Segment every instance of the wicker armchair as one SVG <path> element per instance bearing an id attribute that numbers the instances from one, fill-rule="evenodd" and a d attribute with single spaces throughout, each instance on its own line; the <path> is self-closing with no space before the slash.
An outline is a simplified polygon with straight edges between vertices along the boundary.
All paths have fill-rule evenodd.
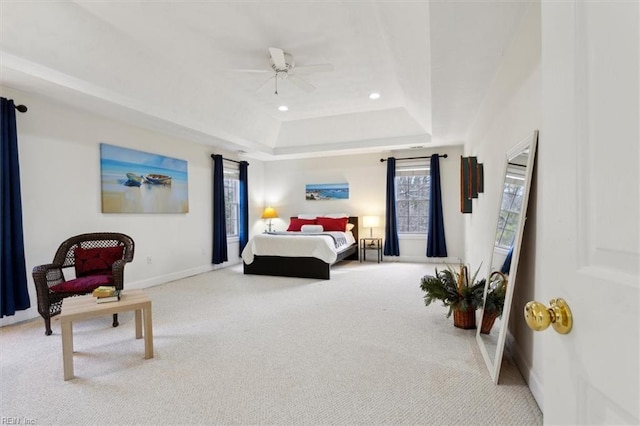
<path id="1" fill-rule="evenodd" d="M 123 290 L 124 266 L 133 260 L 134 252 L 134 241 L 129 236 L 119 233 L 104 232 L 82 234 L 70 238 L 63 242 L 58 249 L 51 264 L 36 266 L 32 273 L 37 293 L 38 311 L 45 321 L 45 335 L 51 335 L 51 317 L 60 313 L 63 299 L 69 297 L 91 293 L 97 287 L 101 285 L 111 285 Z M 62 269 L 75 267 L 76 279 L 66 280 Z M 113 314 L 113 327 L 118 326 L 118 316 Z"/>

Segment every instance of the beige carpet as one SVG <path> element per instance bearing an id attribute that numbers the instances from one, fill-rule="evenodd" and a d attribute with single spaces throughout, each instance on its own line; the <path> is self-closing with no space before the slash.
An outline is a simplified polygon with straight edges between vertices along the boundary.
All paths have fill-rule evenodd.
<path id="1" fill-rule="evenodd" d="M 144 341 L 134 339 L 133 313 L 120 314 L 120 326 L 112 329 L 109 317 L 74 324 L 74 362 L 76 379 L 63 382 L 60 323 L 53 321 L 54 336 L 45 337 L 42 319 L 0 328 L 1 382 L 0 416 L 38 424 L 272 424 L 276 425 L 429 424 L 542 424 L 542 415 L 518 371 L 508 359 L 503 362 L 500 386 L 493 385 L 475 341 L 474 332 L 454 328 L 443 307 L 434 305 L 425 308 L 419 286 L 420 277 L 433 271 L 431 266 L 401 263 L 365 264 L 350 262 L 334 267 L 331 281 L 242 275 L 240 267 L 227 268 L 147 289 L 153 303 L 153 318 L 155 359 L 143 360 Z"/>

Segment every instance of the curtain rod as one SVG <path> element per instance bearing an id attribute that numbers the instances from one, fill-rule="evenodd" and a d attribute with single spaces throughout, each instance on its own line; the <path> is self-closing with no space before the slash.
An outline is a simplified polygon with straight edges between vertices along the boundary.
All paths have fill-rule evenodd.
<path id="1" fill-rule="evenodd" d="M 427 159 L 432 157 L 430 156 L 423 156 L 419 157 L 414 157 L 400 158 L 396 158 L 396 160 L 404 160 L 423 159 Z M 438 156 L 444 158 L 448 158 L 448 154 L 444 154 L 442 155 L 438 154 Z M 380 159 L 380 162 L 384 162 L 388 160 L 385 159 Z"/>
<path id="2" fill-rule="evenodd" d="M 239 164 L 242 162 L 240 161 L 239 161 L 222 157 L 223 159 L 224 160 L 233 162 Z M 213 159 L 215 154 L 211 154 L 211 158 Z M 249 164 L 248 162 L 247 164 Z"/>
<path id="3" fill-rule="evenodd" d="M 15 105 L 15 109 L 22 113 L 26 113 L 28 109 L 25 105 Z"/>

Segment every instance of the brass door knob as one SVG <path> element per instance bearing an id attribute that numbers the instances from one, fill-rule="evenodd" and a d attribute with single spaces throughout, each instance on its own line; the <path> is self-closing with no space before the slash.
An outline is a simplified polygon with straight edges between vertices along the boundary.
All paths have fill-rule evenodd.
<path id="1" fill-rule="evenodd" d="M 542 331 L 552 325 L 555 331 L 561 334 L 566 334 L 571 331 L 573 322 L 571 310 L 565 301 L 560 298 L 550 300 L 548 309 L 543 303 L 532 301 L 527 303 L 524 309 L 524 315 L 528 326 L 535 331 Z"/>

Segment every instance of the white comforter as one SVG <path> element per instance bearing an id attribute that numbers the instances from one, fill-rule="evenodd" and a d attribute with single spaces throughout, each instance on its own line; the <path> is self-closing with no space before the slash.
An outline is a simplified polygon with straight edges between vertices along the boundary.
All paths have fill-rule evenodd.
<path id="1" fill-rule="evenodd" d="M 334 240 L 331 236 L 319 234 L 299 235 L 283 235 L 261 234 L 255 235 L 247 244 L 242 253 L 242 259 L 247 264 L 251 264 L 254 259 L 254 255 L 266 255 L 288 257 L 312 257 L 317 258 L 327 263 L 332 263 L 336 261 L 338 253 L 355 243 L 355 238 L 351 232 L 343 233 L 347 240 L 347 244 L 338 249 L 335 248 Z"/>

